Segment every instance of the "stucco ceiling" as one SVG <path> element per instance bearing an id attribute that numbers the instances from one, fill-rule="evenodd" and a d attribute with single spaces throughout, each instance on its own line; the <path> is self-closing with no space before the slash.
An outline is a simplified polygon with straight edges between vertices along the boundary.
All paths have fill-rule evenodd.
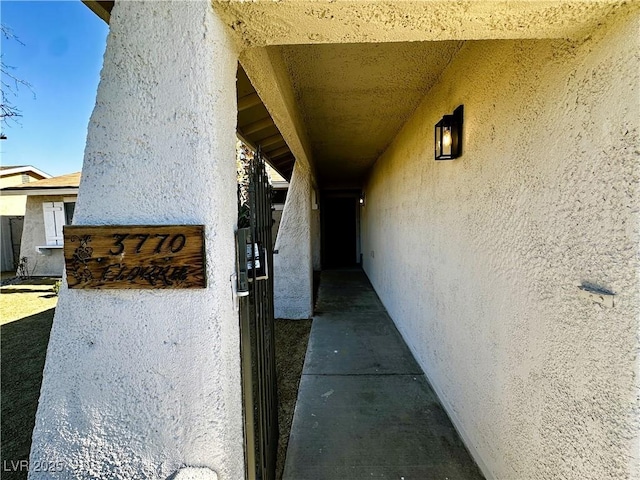
<path id="1" fill-rule="evenodd" d="M 388 145 L 465 41 L 536 38 L 583 38 L 603 18 L 624 4 L 625 0 L 467 0 L 455 2 L 448 0 L 414 0 L 392 1 L 349 0 L 212 0 L 213 5 L 238 46 L 241 65 L 238 76 L 238 130 L 243 137 L 256 146 L 261 145 L 279 171 L 288 178 L 296 161 L 315 167 L 320 187 L 359 186 L 371 166 Z M 103 0 L 81 0 L 106 21 L 115 2 Z M 427 142 L 433 132 L 425 132 Z"/>
<path id="2" fill-rule="evenodd" d="M 323 186 L 359 186 L 367 171 L 385 149 L 460 48 L 463 42 L 444 41 L 440 42 L 412 42 L 379 44 L 297 45 L 277 47 L 288 71 L 308 137 L 319 183 Z M 426 139 L 430 138 L 431 132 L 426 132 Z"/>

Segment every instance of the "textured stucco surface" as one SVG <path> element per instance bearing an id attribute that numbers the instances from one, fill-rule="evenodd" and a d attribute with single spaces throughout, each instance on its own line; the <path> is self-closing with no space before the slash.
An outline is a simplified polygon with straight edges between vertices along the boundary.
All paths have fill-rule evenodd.
<path id="1" fill-rule="evenodd" d="M 276 318 L 299 319 L 306 319 L 312 316 L 313 275 L 313 266 L 311 216 L 311 191 L 313 178 L 310 168 L 298 160 L 294 168 L 285 204 L 275 247 L 278 253 L 274 255 L 274 308 Z"/>
<path id="2" fill-rule="evenodd" d="M 216 473 L 210 469 L 204 468 L 185 467 L 181 469 L 171 476 L 168 480 L 218 480 L 218 477 Z"/>
<path id="3" fill-rule="evenodd" d="M 242 49 L 241 63 L 298 160 L 302 145 L 322 187 L 359 188 L 366 173 L 414 110 L 419 100 L 437 79 L 459 47 L 461 40 L 568 38 L 582 40 L 607 15 L 620 9 L 625 2 L 614 0 L 589 1 L 581 0 L 411 0 L 386 2 L 365 0 L 250 0 L 214 1 L 214 6 Z M 291 85 L 295 91 L 295 101 L 291 101 Z"/>
<path id="4" fill-rule="evenodd" d="M 50 255 L 39 254 L 36 250 L 36 246 L 42 246 L 46 245 L 46 239 L 43 208 L 43 202 L 63 202 L 64 196 L 28 196 L 26 204 L 26 209 L 23 227 L 22 241 L 20 247 L 20 258 L 27 257 L 27 266 L 29 274 L 39 276 L 61 276 L 64 268 L 64 259 L 62 249 L 52 249 L 48 250 Z"/>
<path id="5" fill-rule="evenodd" d="M 518 39 L 579 37 L 599 23 L 604 16 L 626 2 L 619 0 L 458 0 L 412 0 L 390 1 L 352 0 L 237 0 L 215 0 L 214 4 L 224 21 L 235 34 L 237 43 L 247 47 L 273 45 L 326 43 L 358 43 L 476 39 Z"/>
<path id="6" fill-rule="evenodd" d="M 235 268 L 234 230 L 237 218 L 235 168 L 235 95 L 236 55 L 208 1 L 183 2 L 117 2 L 113 10 L 97 101 L 89 126 L 82 181 L 74 220 L 75 224 L 205 224 L 208 288 L 200 290 L 151 291 L 133 290 L 86 291 L 62 289 L 51 333 L 30 461 L 60 461 L 65 469 L 55 474 L 31 472 L 30 478 L 164 479 L 183 466 L 206 467 L 216 472 L 220 480 L 244 479 L 238 323 L 230 281 Z"/>
<path id="7" fill-rule="evenodd" d="M 378 44 L 316 45 L 293 45 L 281 47 L 281 56 L 292 79 L 298 105 L 306 126 L 318 180 L 324 186 L 360 187 L 363 177 L 414 111 L 421 99 L 434 84 L 463 43 L 449 40 L 448 42 L 410 42 Z"/>
<path id="8" fill-rule="evenodd" d="M 554 40 L 468 42 L 373 169 L 366 187 L 367 204 L 362 211 L 364 266 L 371 281 L 488 479 L 636 479 L 640 477 L 639 332 L 640 308 L 640 159 L 640 97 L 638 13 L 630 8 L 621 10 L 581 42 Z M 450 162 L 433 161 L 433 124 L 460 104 L 465 104 L 464 157 Z M 607 308 L 580 297 L 576 285 L 582 283 L 615 292 L 615 307 Z"/>

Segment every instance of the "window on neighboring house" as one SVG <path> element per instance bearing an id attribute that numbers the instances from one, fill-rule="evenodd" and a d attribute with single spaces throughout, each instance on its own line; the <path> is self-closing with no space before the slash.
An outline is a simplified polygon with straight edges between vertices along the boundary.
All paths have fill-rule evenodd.
<path id="1" fill-rule="evenodd" d="M 75 207 L 75 202 L 44 202 L 43 207 L 46 242 L 46 246 L 55 245 L 63 246 L 63 226 L 71 224 Z"/>
<path id="2" fill-rule="evenodd" d="M 66 225 L 71 225 L 72 223 L 75 207 L 75 202 L 64 202 L 65 219 Z"/>

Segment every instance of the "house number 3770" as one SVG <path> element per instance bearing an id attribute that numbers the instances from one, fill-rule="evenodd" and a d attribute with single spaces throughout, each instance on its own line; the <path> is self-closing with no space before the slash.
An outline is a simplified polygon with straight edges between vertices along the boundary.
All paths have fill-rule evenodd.
<path id="1" fill-rule="evenodd" d="M 113 246 L 108 253 L 115 255 L 121 255 L 125 250 L 125 240 L 129 243 L 134 243 L 134 253 L 139 254 L 143 246 L 149 240 L 149 245 L 154 248 L 153 253 L 156 254 L 162 253 L 164 247 L 165 252 L 177 253 L 184 248 L 186 241 L 186 236 L 183 234 L 177 234 L 173 235 L 167 234 L 113 234 L 114 240 Z"/>

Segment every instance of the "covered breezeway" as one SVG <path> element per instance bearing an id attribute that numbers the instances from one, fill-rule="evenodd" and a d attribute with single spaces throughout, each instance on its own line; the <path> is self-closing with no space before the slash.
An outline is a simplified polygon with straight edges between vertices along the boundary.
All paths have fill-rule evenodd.
<path id="1" fill-rule="evenodd" d="M 283 480 L 394 478 L 416 479 L 447 478 L 462 480 L 479 480 L 484 478 L 465 447 L 420 367 L 416 362 L 363 272 L 358 269 L 335 269 L 323 271 L 287 454 Z"/>
<path id="2" fill-rule="evenodd" d="M 52 330 L 31 459 L 55 458 L 110 478 L 166 478 L 174 473 L 233 480 L 245 477 L 236 301 L 234 294 L 236 208 L 234 150 L 236 130 L 254 146 L 267 142 L 276 167 L 291 181 L 275 248 L 275 309 L 280 318 L 310 318 L 313 312 L 312 271 L 320 266 L 323 199 L 344 191 L 358 192 L 356 259 L 486 479 L 571 478 L 633 478 L 640 473 L 640 421 L 637 410 L 639 288 L 638 177 L 639 118 L 638 5 L 634 2 L 562 0 L 483 1 L 197 1 L 185 2 L 84 2 L 110 18 L 111 28 L 97 100 L 89 129 L 81 184 L 74 222 L 78 224 L 202 224 L 206 232 L 208 288 L 196 291 L 62 291 Z M 434 161 L 434 124 L 463 104 L 462 157 L 445 163 Z"/>

